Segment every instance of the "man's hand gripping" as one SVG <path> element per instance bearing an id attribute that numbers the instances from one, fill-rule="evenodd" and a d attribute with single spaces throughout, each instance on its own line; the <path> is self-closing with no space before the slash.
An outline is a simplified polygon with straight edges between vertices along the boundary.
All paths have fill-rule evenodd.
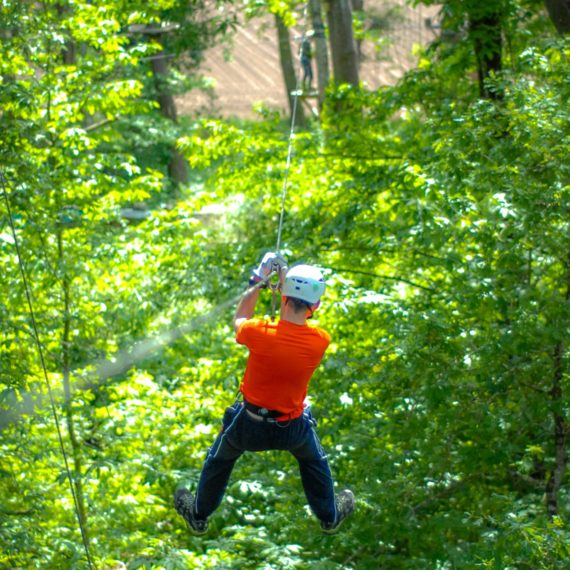
<path id="1" fill-rule="evenodd" d="M 287 270 L 287 264 L 285 259 L 278 254 L 271 252 L 267 252 L 264 256 L 258 267 L 253 271 L 249 281 L 250 289 L 248 289 L 238 304 L 234 318 L 234 327 L 237 332 L 241 323 L 246 320 L 251 319 L 253 315 L 259 294 L 259 289 L 268 286 L 272 289 L 273 296 L 272 303 L 272 310 L 273 316 L 275 311 L 275 300 L 276 290 L 282 288 Z M 270 279 L 276 275 L 278 276 L 278 281 L 274 284 L 269 283 Z"/>
<path id="2" fill-rule="evenodd" d="M 263 257 L 258 267 L 252 272 L 252 276 L 249 284 L 254 285 L 262 281 L 265 283 L 260 287 L 265 287 L 269 286 L 273 289 L 281 289 L 283 285 L 286 273 L 288 268 L 286 259 L 278 253 L 267 252 Z M 278 281 L 274 284 L 270 283 L 271 278 L 275 275 L 278 277 Z"/>

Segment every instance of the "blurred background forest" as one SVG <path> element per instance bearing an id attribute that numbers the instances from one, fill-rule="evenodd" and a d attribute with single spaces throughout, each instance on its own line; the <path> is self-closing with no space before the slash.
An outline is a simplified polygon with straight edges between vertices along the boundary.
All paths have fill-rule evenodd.
<path id="1" fill-rule="evenodd" d="M 0 569 L 397 569 L 565 569 L 570 558 L 568 485 L 570 272 L 570 3 L 566 0 L 462 0 L 391 2 L 360 0 L 257 1 L 217 0 L 43 0 L 0 1 Z M 250 454 L 239 460 L 226 497 L 204 538 L 191 537 L 171 505 L 174 489 L 182 482 L 193 488 L 225 407 L 235 398 L 247 354 L 234 340 L 230 317 L 257 259 L 275 245 L 284 177 L 288 174 L 282 247 L 289 260 L 318 264 L 326 272 L 328 287 L 316 320 L 334 339 L 312 383 L 312 404 L 336 482 L 355 491 L 358 508 L 337 536 L 323 536 L 307 509 L 294 459 L 283 453 Z M 286 173 L 291 114 L 299 84 L 298 40 L 312 30 L 315 95 L 298 97 L 293 162 Z M 246 50 L 244 39 L 251 38 L 262 62 Z M 270 312 L 270 294 L 265 294 L 258 309 Z"/>

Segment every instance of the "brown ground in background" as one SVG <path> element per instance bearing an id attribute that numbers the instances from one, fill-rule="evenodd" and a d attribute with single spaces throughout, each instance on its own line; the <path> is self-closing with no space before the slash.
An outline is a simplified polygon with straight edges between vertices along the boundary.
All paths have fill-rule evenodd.
<path id="1" fill-rule="evenodd" d="M 257 102 L 284 113 L 287 107 L 286 93 L 279 60 L 276 32 L 270 17 L 251 21 L 239 29 L 233 41 L 230 60 L 226 60 L 224 53 L 228 46 L 217 46 L 207 51 L 200 73 L 214 80 L 214 97 L 211 98 L 196 90 L 176 100 L 180 115 L 201 113 L 226 117 L 251 118 L 257 116 L 253 108 Z M 390 21 L 390 28 L 381 32 L 386 44 L 378 56 L 373 41 L 364 41 L 362 45 L 363 59 L 360 70 L 361 80 L 371 88 L 393 84 L 417 62 L 412 52 L 414 44 L 426 44 L 435 38 L 433 30 L 426 26 L 426 19 L 437 20 L 438 7 L 414 7 L 406 6 L 405 0 L 365 0 L 367 14 L 383 13 L 392 6 L 398 5 L 398 16 Z M 301 30 L 292 30 L 292 38 L 301 36 Z M 298 54 L 298 43 L 293 39 L 293 53 Z M 298 74 L 300 65 L 296 61 Z"/>

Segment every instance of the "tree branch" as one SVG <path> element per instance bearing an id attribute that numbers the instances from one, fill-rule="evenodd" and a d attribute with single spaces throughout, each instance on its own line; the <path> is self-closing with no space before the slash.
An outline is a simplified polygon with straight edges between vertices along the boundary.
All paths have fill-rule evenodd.
<path id="1" fill-rule="evenodd" d="M 532 390 L 542 394 L 549 394 L 549 390 L 546 390 L 520 380 L 519 379 L 519 383 L 524 386 Z"/>
<path id="2" fill-rule="evenodd" d="M 379 247 L 362 245 L 337 245 L 333 243 L 323 243 L 319 248 L 328 251 L 359 251 L 376 253 L 381 252 L 395 253 L 403 251 L 392 247 L 388 248 L 380 246 Z M 405 249 L 413 254 L 444 263 L 457 263 L 457 261 L 448 258 L 437 256 L 433 254 L 425 252 L 413 247 Z"/>
<path id="3" fill-rule="evenodd" d="M 2 509 L 1 511 L 0 509 L 0 514 L 8 516 L 27 516 L 31 515 L 35 512 L 34 509 L 30 509 L 23 511 L 10 511 Z"/>
<path id="4" fill-rule="evenodd" d="M 111 123 L 116 121 L 119 118 L 116 116 L 111 118 L 105 119 L 103 120 L 85 127 L 84 128 L 85 131 L 88 132 L 92 131 Z"/>
<path id="5" fill-rule="evenodd" d="M 437 289 L 422 285 L 410 280 L 404 278 L 400 276 L 393 276 L 383 275 L 365 271 L 353 269 L 333 267 L 327 266 L 327 269 L 339 273 L 349 273 L 363 275 L 376 278 L 399 282 L 405 283 L 423 290 L 428 291 L 432 293 L 438 293 Z"/>

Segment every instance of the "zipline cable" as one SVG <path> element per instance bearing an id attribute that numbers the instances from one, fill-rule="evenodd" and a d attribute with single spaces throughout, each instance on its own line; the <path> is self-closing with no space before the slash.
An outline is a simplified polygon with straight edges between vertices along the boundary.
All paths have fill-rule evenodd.
<path id="1" fill-rule="evenodd" d="M 67 453 L 65 449 L 62 432 L 48 375 L 43 349 L 41 344 L 32 301 L 31 293 L 31 289 L 28 281 L 20 248 L 7 189 L 7 182 L 3 170 L 0 168 L 0 181 L 8 215 L 9 223 L 17 255 L 18 264 L 23 282 L 34 338 L 37 348 L 49 397 L 52 413 L 55 423 L 61 452 L 64 459 L 66 474 L 73 499 L 76 514 L 88 563 L 89 569 L 96 569 L 89 548 L 86 530 L 81 517 L 77 495 L 74 486 L 73 479 L 69 464 Z"/>
<path id="2" fill-rule="evenodd" d="M 289 135 L 287 157 L 281 199 L 281 208 L 279 218 L 276 247 L 275 249 L 276 253 L 280 253 L 282 232 L 287 192 L 289 174 L 293 153 L 293 145 L 295 133 L 296 120 L 301 79 L 301 68 L 296 79 L 296 85 L 293 97 L 293 105 Z M 306 46 L 305 42 L 307 31 L 307 22 L 308 2 L 303 11 L 304 28 L 301 40 L 300 59 L 304 57 L 304 51 Z"/>

